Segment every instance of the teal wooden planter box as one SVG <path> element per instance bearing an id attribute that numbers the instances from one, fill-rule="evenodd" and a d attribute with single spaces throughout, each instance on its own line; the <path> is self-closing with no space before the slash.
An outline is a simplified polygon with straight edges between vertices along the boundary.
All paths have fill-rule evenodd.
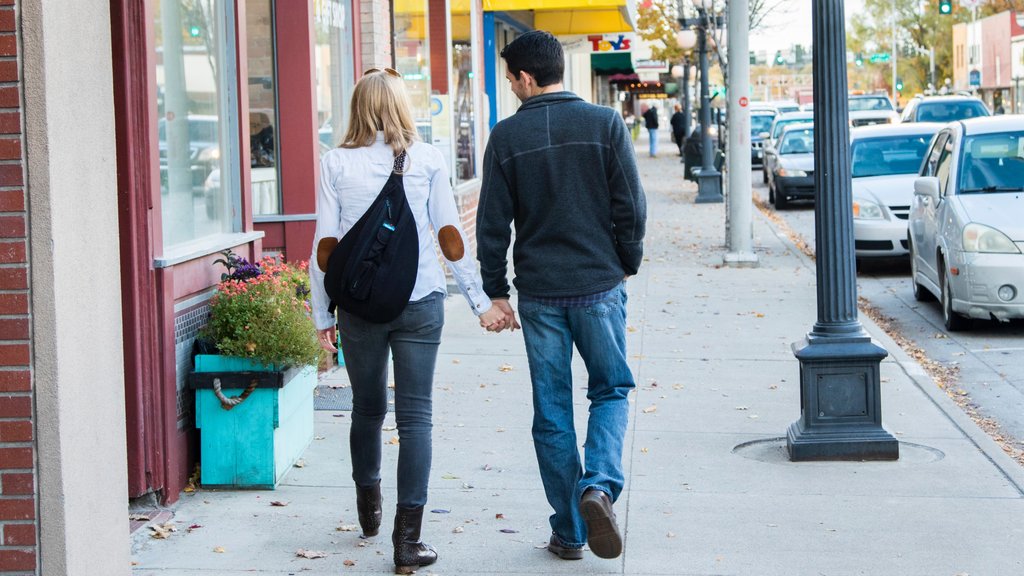
<path id="1" fill-rule="evenodd" d="M 201 484 L 208 487 L 273 489 L 310 444 L 314 434 L 314 392 L 317 382 L 316 367 L 310 366 L 280 370 L 272 365 L 263 365 L 238 357 L 200 354 L 195 357 L 195 369 L 189 381 L 196 394 L 196 426 L 200 433 Z"/>

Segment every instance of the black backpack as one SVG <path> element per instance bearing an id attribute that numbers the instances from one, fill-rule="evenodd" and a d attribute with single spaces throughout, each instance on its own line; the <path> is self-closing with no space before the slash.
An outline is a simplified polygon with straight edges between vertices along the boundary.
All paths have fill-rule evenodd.
<path id="1" fill-rule="evenodd" d="M 407 156 L 404 150 L 395 160 L 394 169 L 378 196 L 364 214 L 339 242 L 329 256 L 324 282 L 326 292 L 331 300 L 329 311 L 333 313 L 336 305 L 347 312 L 374 323 L 386 323 L 398 317 L 407 305 L 416 281 L 418 269 L 419 247 L 417 225 L 408 204 L 403 183 L 403 167 Z"/>

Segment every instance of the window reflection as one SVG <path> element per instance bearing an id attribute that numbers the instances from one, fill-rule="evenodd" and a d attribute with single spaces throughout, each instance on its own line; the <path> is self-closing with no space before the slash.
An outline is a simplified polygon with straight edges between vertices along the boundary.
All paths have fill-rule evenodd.
<path id="1" fill-rule="evenodd" d="M 429 143 L 433 141 L 432 137 L 430 103 L 430 75 L 429 44 L 426 32 L 428 12 L 428 0 L 394 0 L 393 9 L 393 17 L 395 56 L 395 68 L 403 75 L 413 110 L 414 119 L 422 140 Z"/>
<path id="2" fill-rule="evenodd" d="M 161 205 L 164 249 L 208 236 L 231 231 L 233 227 L 232 204 L 224 190 L 232 188 L 220 185 L 221 175 L 231 163 L 227 157 L 230 148 L 223 145 L 232 133 L 227 106 L 230 71 L 233 54 L 229 55 L 226 28 L 230 8 L 223 0 L 154 0 L 155 37 L 157 89 L 158 141 L 161 181 Z"/>
<path id="3" fill-rule="evenodd" d="M 321 152 L 337 146 L 344 137 L 348 119 L 348 102 L 353 89 L 355 74 L 353 70 L 351 0 L 314 0 L 314 19 L 316 35 L 315 57 L 316 63 L 317 112 L 319 125 L 318 136 Z"/>
<path id="4" fill-rule="evenodd" d="M 277 138 L 276 71 L 275 64 L 273 14 L 272 0 L 246 0 L 246 33 L 248 81 L 251 191 L 254 215 L 281 214 L 281 206 L 277 162 Z"/>

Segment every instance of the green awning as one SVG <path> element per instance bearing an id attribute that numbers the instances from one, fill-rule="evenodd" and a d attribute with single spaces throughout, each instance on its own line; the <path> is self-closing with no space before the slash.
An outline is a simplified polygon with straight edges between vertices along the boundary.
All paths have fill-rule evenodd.
<path id="1" fill-rule="evenodd" d="M 606 53 L 591 54 L 591 64 L 593 73 L 598 75 L 631 74 L 634 72 L 630 53 L 626 52 L 610 52 Z"/>

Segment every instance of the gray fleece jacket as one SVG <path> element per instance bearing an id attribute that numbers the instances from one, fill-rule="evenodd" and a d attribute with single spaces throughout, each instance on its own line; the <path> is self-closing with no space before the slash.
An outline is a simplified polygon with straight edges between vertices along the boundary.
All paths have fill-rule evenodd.
<path id="1" fill-rule="evenodd" d="M 515 115 L 498 123 L 491 133 L 484 157 L 483 179 L 477 218 L 478 254 L 485 292 L 492 298 L 508 297 L 507 256 L 512 223 L 516 224 L 513 257 L 516 287 L 521 294 L 539 297 L 583 296 L 609 290 L 638 270 L 642 259 L 642 242 L 645 232 L 646 206 L 631 138 L 620 115 L 613 109 L 588 103 L 569 91 L 538 95 L 525 101 Z"/>

